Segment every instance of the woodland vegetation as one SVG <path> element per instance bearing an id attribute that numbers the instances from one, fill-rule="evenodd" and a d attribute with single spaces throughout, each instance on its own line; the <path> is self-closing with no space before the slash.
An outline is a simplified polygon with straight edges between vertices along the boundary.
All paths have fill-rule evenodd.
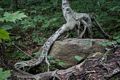
<path id="1" fill-rule="evenodd" d="M 28 60 L 39 54 L 37 53 L 38 51 L 45 42 L 58 28 L 62 26 L 65 22 L 62 12 L 61 7 L 62 0 L 1 0 L 0 3 L 0 80 L 4 80 L 8 79 L 11 75 L 11 71 L 14 70 L 13 67 L 16 62 Z M 104 43 L 101 45 L 107 46 L 111 46 L 113 43 L 118 46 L 120 43 L 120 0 L 69 0 L 72 8 L 74 10 L 77 12 L 84 13 L 89 13 L 94 15 L 96 19 L 100 24 L 101 26 L 105 31 L 107 33 L 111 36 L 110 41 L 111 42 Z M 53 57 L 52 56 L 48 56 L 48 58 L 53 65 L 49 68 L 52 70 L 60 69 L 64 69 L 63 66 L 65 64 L 64 62 L 57 59 L 53 59 Z M 94 36 L 93 38 L 103 39 L 104 37 L 98 32 L 96 28 L 93 27 L 93 32 Z M 32 69 L 31 72 L 37 73 L 46 71 L 46 67 L 42 68 L 37 67 L 37 70 Z M 69 37 L 73 38 L 76 37 L 76 33 L 71 31 L 69 33 Z M 119 52 L 118 56 L 114 51 L 115 55 L 120 57 L 120 48 L 117 52 Z M 75 59 L 79 61 L 80 57 L 76 55 Z M 112 79 L 110 80 L 119 80 L 120 78 L 116 77 Z M 69 79 L 72 80 L 77 80 L 75 79 Z M 117 60 L 120 61 L 120 60 L 120 58 Z M 120 66 L 120 62 L 119 62 L 119 64 Z M 90 58 L 92 57 L 87 57 Z"/>

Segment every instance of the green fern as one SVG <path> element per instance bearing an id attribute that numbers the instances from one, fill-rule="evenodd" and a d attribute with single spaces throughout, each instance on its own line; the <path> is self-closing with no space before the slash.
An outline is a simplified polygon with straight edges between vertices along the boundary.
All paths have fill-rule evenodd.
<path id="1" fill-rule="evenodd" d="M 13 13 L 5 12 L 4 15 L 3 19 L 7 22 L 14 22 L 15 24 L 16 20 L 21 20 L 23 20 L 21 19 L 27 17 L 25 14 L 19 11 L 17 11 Z"/>

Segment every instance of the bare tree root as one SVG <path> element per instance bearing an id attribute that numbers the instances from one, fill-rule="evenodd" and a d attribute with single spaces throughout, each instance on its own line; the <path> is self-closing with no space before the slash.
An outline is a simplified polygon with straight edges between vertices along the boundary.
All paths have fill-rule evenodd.
<path id="1" fill-rule="evenodd" d="M 61 27 L 49 38 L 48 39 L 45 43 L 42 48 L 42 49 L 43 50 L 38 52 L 41 53 L 41 54 L 42 55 L 37 58 L 30 59 L 32 60 L 18 62 L 14 65 L 16 69 L 17 70 L 21 72 L 27 74 L 24 72 L 30 71 L 28 70 L 34 67 L 43 63 L 44 61 L 47 65 L 48 69 L 49 72 L 49 68 L 50 64 L 47 58 L 49 57 L 47 57 L 50 49 L 56 40 L 56 38 L 57 40 L 59 36 L 60 36 L 65 32 L 73 29 L 77 23 L 75 22 L 77 21 L 71 21 L 69 22 L 68 22 Z"/>
<path id="2" fill-rule="evenodd" d="M 14 79 L 16 80 L 50 80 L 51 79 L 51 80 L 110 80 L 111 77 L 120 72 L 120 48 L 117 49 L 114 53 L 111 54 L 107 54 L 106 61 L 102 62 L 103 54 L 98 52 L 88 56 L 86 59 L 86 60 L 79 64 L 72 67 L 64 70 L 55 70 L 55 71 L 45 72 L 45 73 L 36 74 L 36 75 L 20 75 L 20 74 L 14 73 L 13 75 L 14 75 L 14 79 L 11 79 L 14 80 Z M 15 79 L 16 76 L 16 79 Z"/>
<path id="3" fill-rule="evenodd" d="M 50 49 L 54 43 L 58 38 L 60 36 L 65 32 L 72 30 L 77 26 L 78 26 L 78 29 L 81 29 L 82 26 L 80 25 L 83 24 L 84 29 L 80 35 L 81 39 L 82 37 L 85 33 L 87 29 L 90 34 L 91 39 L 92 37 L 92 33 L 91 29 L 92 23 L 90 15 L 86 13 L 78 13 L 73 11 L 70 7 L 68 0 L 62 0 L 62 8 L 64 17 L 66 21 L 66 24 L 65 24 L 56 31 L 45 43 L 42 48 L 42 51 L 39 51 L 41 54 L 42 55 L 37 58 L 30 59 L 32 60 L 18 62 L 14 65 L 16 70 L 19 70 L 17 71 L 24 73 L 22 74 L 27 75 L 24 77 L 29 78 L 30 76 L 30 78 L 32 77 L 37 80 L 41 79 L 41 75 L 40 77 L 38 73 L 38 75 L 31 75 L 27 77 L 28 72 L 27 74 L 26 72 L 30 69 L 38 65 L 41 65 L 43 61 L 44 62 L 46 63 L 48 67 L 48 71 L 49 71 L 49 67 L 50 65 L 48 60 L 47 58 L 49 57 L 47 57 L 49 54 Z M 101 27 L 99 27 L 104 34 L 105 34 Z M 71 71 L 69 75 L 73 75 L 71 73 Z M 46 78 L 45 76 L 47 76 L 46 74 L 44 77 Z M 66 79 L 67 78 L 63 79 L 66 80 Z M 78 33 L 79 35 L 79 30 Z M 74 72 L 73 74 L 75 75 Z M 66 71 L 65 69 L 64 71 Z M 58 70 L 57 72 L 59 72 Z M 43 78 L 42 80 L 44 80 Z"/>

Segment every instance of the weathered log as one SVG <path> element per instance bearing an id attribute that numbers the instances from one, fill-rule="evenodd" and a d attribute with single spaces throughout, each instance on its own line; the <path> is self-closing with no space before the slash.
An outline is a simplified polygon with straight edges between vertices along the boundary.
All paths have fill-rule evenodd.
<path id="1" fill-rule="evenodd" d="M 17 76 L 17 78 L 16 80 L 18 80 L 18 79 L 21 80 L 49 80 L 53 78 L 56 78 L 53 80 L 84 80 L 82 79 L 89 80 L 105 80 L 109 79 L 110 80 L 111 77 L 120 72 L 120 48 L 118 48 L 115 52 L 111 54 L 107 54 L 106 58 L 103 59 L 105 60 L 101 59 L 104 57 L 103 54 L 98 52 L 91 55 L 87 57 L 87 59 L 81 63 L 70 68 L 63 70 L 59 70 L 48 72 L 38 74 L 34 75 L 19 75 L 13 74 Z"/>

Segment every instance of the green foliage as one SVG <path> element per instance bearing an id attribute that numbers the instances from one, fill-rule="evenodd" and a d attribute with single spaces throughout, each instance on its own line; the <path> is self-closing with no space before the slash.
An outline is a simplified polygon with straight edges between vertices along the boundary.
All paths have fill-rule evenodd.
<path id="1" fill-rule="evenodd" d="M 106 41 L 104 42 L 100 42 L 99 44 L 105 47 L 110 46 L 116 42 L 112 41 Z"/>
<path id="2" fill-rule="evenodd" d="M 0 30 L 0 42 L 1 40 L 10 40 L 9 33 L 6 30 L 12 29 L 12 26 L 9 25 L 10 23 L 9 22 L 14 22 L 15 23 L 17 20 L 22 20 L 22 18 L 28 17 L 25 14 L 19 11 L 17 11 L 13 13 L 6 12 L 4 13 L 3 17 L 0 18 L 0 22 L 2 22 L 4 24 L 0 26 L 2 26 Z M 8 22 L 8 25 L 6 25 L 7 24 L 6 22 Z M 6 23 L 6 24 L 5 23 Z"/>
<path id="3" fill-rule="evenodd" d="M 35 28 L 37 24 L 36 23 L 33 19 L 29 18 L 25 19 L 21 21 L 21 26 L 23 30 L 27 30 L 31 28 Z"/>
<path id="4" fill-rule="evenodd" d="M 113 38 L 119 45 L 120 43 L 120 32 L 119 32 L 115 34 L 114 34 Z"/>
<path id="5" fill-rule="evenodd" d="M 38 43 L 36 44 L 40 45 L 44 44 L 45 40 L 45 38 L 40 36 L 39 35 L 39 31 L 38 33 L 34 32 L 32 35 L 33 42 Z"/>
<path id="6" fill-rule="evenodd" d="M 120 33 L 118 32 L 119 33 L 115 34 L 114 33 L 113 40 L 109 41 L 105 41 L 100 43 L 99 44 L 106 47 L 106 46 L 110 46 L 114 44 L 120 44 Z"/>
<path id="7" fill-rule="evenodd" d="M 53 25 L 55 25 L 55 22 L 60 18 L 56 17 L 58 18 L 53 18 L 47 21 L 48 20 L 45 21 L 43 26 L 41 27 L 47 28 Z"/>
<path id="8" fill-rule="evenodd" d="M 65 62 L 61 61 L 57 63 L 59 64 L 58 65 L 62 67 L 66 66 L 65 65 Z"/>
<path id="9" fill-rule="evenodd" d="M 0 68 L 0 80 L 7 80 L 8 76 L 9 78 L 11 74 L 10 71 L 11 70 L 5 70 L 4 72 L 3 68 Z"/>
<path id="10" fill-rule="evenodd" d="M 82 60 L 82 57 L 78 56 L 74 56 L 75 60 L 79 62 L 80 61 Z"/>
<path id="11" fill-rule="evenodd" d="M 61 68 L 65 68 L 63 67 L 67 64 L 62 60 L 57 59 L 52 56 L 48 56 L 48 58 L 51 64 L 52 64 L 51 67 L 54 68 L 58 68 L 56 69 Z"/>
<path id="12" fill-rule="evenodd" d="M 13 13 L 5 12 L 3 16 L 4 16 L 3 19 L 4 21 L 9 22 L 14 22 L 15 24 L 16 20 L 23 20 L 21 19 L 27 17 L 25 14 L 19 11 L 17 11 Z"/>
<path id="13" fill-rule="evenodd" d="M 8 56 L 11 56 L 11 58 L 24 60 L 29 60 L 30 58 L 26 55 L 23 53 L 17 50 L 18 51 L 16 51 L 12 54 Z"/>
<path id="14" fill-rule="evenodd" d="M 10 40 L 9 33 L 3 29 L 0 29 L 0 41 L 3 40 Z"/>

